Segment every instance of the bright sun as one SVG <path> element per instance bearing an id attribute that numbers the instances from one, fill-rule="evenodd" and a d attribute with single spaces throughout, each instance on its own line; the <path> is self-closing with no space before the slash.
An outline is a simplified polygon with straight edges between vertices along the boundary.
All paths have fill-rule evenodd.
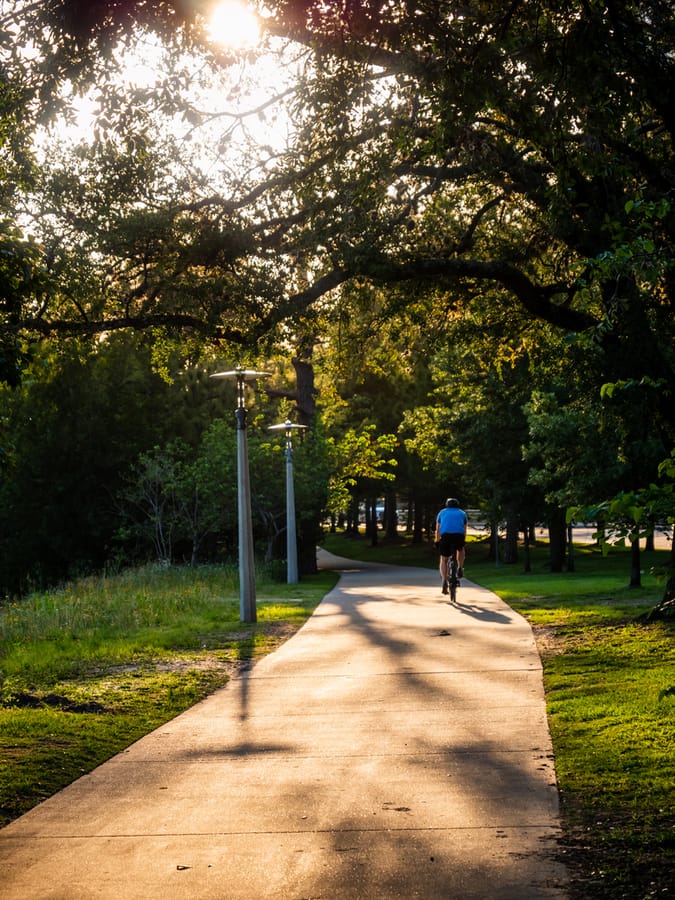
<path id="1" fill-rule="evenodd" d="M 245 3 L 237 0 L 225 0 L 215 6 L 209 18 L 208 31 L 211 39 L 219 44 L 235 48 L 243 48 L 256 46 L 260 37 L 260 32 L 258 22 L 254 13 Z"/>

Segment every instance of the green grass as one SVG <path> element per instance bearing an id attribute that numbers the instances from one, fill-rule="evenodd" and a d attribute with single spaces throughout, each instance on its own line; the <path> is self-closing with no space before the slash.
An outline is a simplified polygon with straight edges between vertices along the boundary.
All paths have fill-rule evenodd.
<path id="1" fill-rule="evenodd" d="M 223 685 L 244 661 L 271 651 L 298 629 L 337 580 L 333 572 L 305 578 L 297 586 L 277 583 L 263 576 L 257 581 L 258 621 L 254 625 L 240 623 L 237 571 L 223 567 L 167 568 L 150 567 L 113 577 L 84 579 L 56 591 L 41 593 L 0 607 L 0 825 L 5 824 Z"/>
<path id="2" fill-rule="evenodd" d="M 259 578 L 257 624 L 240 624 L 236 571 L 212 567 L 197 569 L 143 569 L 111 578 L 85 580 L 0 607 L 0 824 L 7 822 L 227 682 L 243 661 L 271 651 L 301 624 L 336 581 L 329 572 L 290 586 Z M 477 542 L 468 546 L 467 576 L 497 592 L 531 621 L 540 647 L 562 804 L 565 857 L 573 873 L 572 897 L 587 900 L 639 900 L 666 895 L 671 889 L 675 787 L 675 666 L 672 623 L 645 623 L 638 617 L 659 601 L 663 588 L 647 571 L 664 560 L 664 552 L 644 558 L 643 588 L 628 589 L 628 554 L 614 551 L 607 558 L 590 549 L 578 550 L 575 573 L 552 574 L 547 569 L 548 549 L 540 546 L 533 551 L 532 572 L 524 575 L 521 564 L 497 567 L 486 559 L 486 546 Z M 432 547 L 403 540 L 373 548 L 364 540 L 327 534 L 325 548 L 351 558 L 436 568 L 438 560 Z"/>
<path id="3" fill-rule="evenodd" d="M 495 592 L 531 621 L 542 657 L 549 718 L 561 795 L 564 833 L 561 849 L 573 875 L 572 897 L 582 900 L 643 900 L 670 894 L 675 847 L 675 622 L 645 623 L 639 617 L 660 601 L 664 587 L 648 570 L 665 562 L 668 553 L 643 554 L 642 588 L 629 589 L 629 553 L 615 550 L 605 557 L 592 548 L 577 548 L 575 573 L 552 574 L 548 568 L 548 549 L 539 545 L 532 554 L 532 571 L 525 575 L 522 563 L 497 566 L 486 559 L 486 546 L 479 542 L 468 545 L 466 576 Z M 435 567 L 438 559 L 428 545 L 413 547 L 399 544 L 372 549 L 364 539 L 347 539 L 340 535 L 330 535 L 325 545 L 331 552 L 355 558 Z"/>

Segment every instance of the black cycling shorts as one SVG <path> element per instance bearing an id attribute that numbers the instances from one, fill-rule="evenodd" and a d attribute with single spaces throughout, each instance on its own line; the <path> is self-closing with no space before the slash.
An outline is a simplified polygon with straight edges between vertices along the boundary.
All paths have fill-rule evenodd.
<path id="1" fill-rule="evenodd" d="M 451 556 L 453 550 L 460 550 L 464 548 L 466 540 L 464 533 L 445 533 L 440 536 L 439 552 L 441 556 L 447 557 Z"/>

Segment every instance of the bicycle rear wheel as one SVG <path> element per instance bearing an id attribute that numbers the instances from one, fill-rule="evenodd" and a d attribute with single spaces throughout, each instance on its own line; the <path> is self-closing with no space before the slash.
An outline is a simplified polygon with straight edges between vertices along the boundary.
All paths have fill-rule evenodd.
<path id="1" fill-rule="evenodd" d="M 450 576 L 449 581 L 450 601 L 454 604 L 456 601 L 456 595 L 458 583 L 459 583 L 457 575 L 457 562 L 455 558 L 453 558 L 451 564 Z"/>

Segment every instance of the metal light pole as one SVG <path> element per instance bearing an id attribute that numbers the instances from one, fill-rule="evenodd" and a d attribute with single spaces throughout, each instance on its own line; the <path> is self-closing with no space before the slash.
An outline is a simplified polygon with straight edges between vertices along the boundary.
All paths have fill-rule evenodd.
<path id="1" fill-rule="evenodd" d="M 254 557 L 248 453 L 247 430 L 247 411 L 245 407 L 244 385 L 269 375 L 269 373 L 238 368 L 232 371 L 212 374 L 211 378 L 236 378 L 237 390 L 237 407 L 235 411 L 237 426 L 237 475 L 238 497 L 238 530 L 240 609 L 241 620 L 246 623 L 254 623 L 257 619 Z"/>
<path id="2" fill-rule="evenodd" d="M 292 447 L 292 433 L 294 429 L 304 429 L 308 426 L 293 424 L 289 419 L 282 424 L 269 426 L 269 430 L 285 430 L 286 446 L 285 450 L 286 466 L 286 520 L 287 542 L 287 584 L 297 584 L 299 579 L 298 572 L 295 504 Z"/>

